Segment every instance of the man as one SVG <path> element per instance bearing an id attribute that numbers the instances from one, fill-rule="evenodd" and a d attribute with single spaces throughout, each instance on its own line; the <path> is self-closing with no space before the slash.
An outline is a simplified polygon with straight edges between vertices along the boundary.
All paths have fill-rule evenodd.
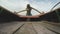
<path id="1" fill-rule="evenodd" d="M 31 11 L 33 9 L 41 14 L 41 12 L 40 12 L 36 9 L 31 7 L 30 4 L 27 4 L 27 6 L 26 10 L 23 10 L 19 12 L 16 13 L 19 13 L 25 11 L 27 11 L 26 16 L 32 16 Z"/>

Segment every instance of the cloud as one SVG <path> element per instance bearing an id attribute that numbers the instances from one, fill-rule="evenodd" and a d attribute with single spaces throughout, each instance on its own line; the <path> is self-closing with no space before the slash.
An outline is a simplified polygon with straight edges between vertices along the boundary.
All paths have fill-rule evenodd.
<path id="1" fill-rule="evenodd" d="M 60 0 L 55 0 L 57 1 L 53 0 L 49 0 L 51 1 L 47 0 L 43 1 L 44 0 L 40 1 L 37 1 L 39 2 L 35 1 L 32 3 L 31 3 L 33 6 L 34 7 L 41 11 L 49 12 L 54 5 L 60 1 Z M 60 5 L 59 4 L 59 6 L 60 6 Z M 58 6 L 57 5 L 57 7 L 58 7 Z"/>
<path id="2" fill-rule="evenodd" d="M 29 2 L 27 1 L 21 0 L 17 1 L 13 0 L 15 1 L 9 0 L 1 0 L 0 3 L 1 5 L 7 8 L 14 10 L 18 10 L 20 7 L 20 9 L 25 8 L 25 5 Z"/>

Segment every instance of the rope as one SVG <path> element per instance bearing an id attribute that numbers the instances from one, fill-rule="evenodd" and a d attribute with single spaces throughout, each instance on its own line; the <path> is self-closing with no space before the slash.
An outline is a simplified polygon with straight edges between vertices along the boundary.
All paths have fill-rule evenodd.
<path id="1" fill-rule="evenodd" d="M 59 2 L 53 6 L 51 10 L 52 11 L 56 6 L 60 4 L 60 2 Z"/>

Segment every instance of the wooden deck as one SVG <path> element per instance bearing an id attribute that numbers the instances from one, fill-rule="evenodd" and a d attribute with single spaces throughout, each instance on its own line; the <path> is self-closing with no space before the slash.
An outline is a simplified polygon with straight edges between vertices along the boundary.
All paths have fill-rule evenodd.
<path id="1" fill-rule="evenodd" d="M 0 26 L 0 34 L 60 34 L 60 23 L 53 23 L 45 21 L 37 22 L 20 22 L 16 21 L 16 22 L 5 23 L 1 23 Z"/>

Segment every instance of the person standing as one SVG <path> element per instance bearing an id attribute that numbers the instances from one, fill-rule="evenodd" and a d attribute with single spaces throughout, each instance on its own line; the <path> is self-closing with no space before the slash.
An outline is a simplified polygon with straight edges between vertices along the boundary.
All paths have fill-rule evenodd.
<path id="1" fill-rule="evenodd" d="M 31 11 L 32 9 L 40 13 L 41 15 L 42 13 L 41 12 L 34 8 L 29 5 L 31 4 L 27 4 L 27 5 L 26 9 L 18 12 L 16 13 L 24 12 L 22 11 L 27 11 L 26 16 L 32 16 Z"/>

